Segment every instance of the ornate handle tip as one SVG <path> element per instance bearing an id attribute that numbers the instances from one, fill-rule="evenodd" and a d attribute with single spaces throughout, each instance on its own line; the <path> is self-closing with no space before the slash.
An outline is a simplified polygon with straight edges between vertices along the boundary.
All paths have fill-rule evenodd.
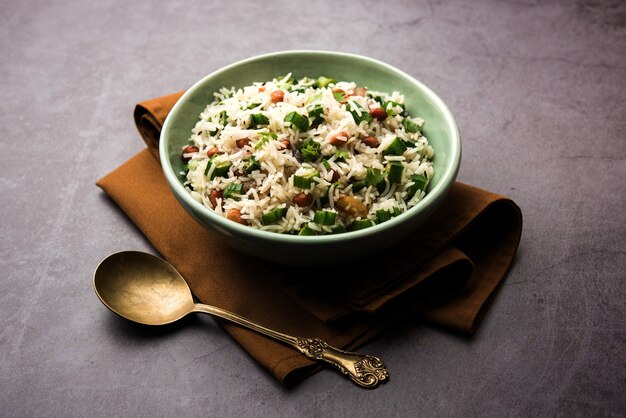
<path id="1" fill-rule="evenodd" d="M 350 374 L 350 378 L 359 385 L 366 388 L 373 388 L 382 382 L 386 382 L 389 378 L 389 374 L 383 362 L 377 357 L 367 355 L 362 359 L 354 364 L 355 374 Z"/>
<path id="2" fill-rule="evenodd" d="M 389 374 L 384 364 L 378 357 L 367 355 L 363 355 L 338 349 L 331 346 L 319 339 L 315 338 L 298 338 L 296 344 L 300 351 L 310 359 L 323 361 L 331 364 L 337 368 L 341 373 L 349 377 L 353 382 L 362 387 L 367 388 L 375 388 L 382 382 L 386 382 L 389 378 Z"/>

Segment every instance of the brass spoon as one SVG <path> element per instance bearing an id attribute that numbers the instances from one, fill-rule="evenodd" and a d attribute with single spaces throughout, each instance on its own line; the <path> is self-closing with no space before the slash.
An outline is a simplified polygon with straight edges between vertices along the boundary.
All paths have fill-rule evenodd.
<path id="1" fill-rule="evenodd" d="M 389 375 L 382 361 L 377 357 L 340 350 L 332 347 L 320 339 L 295 337 L 264 327 L 236 314 L 217 307 L 199 303 L 194 303 L 191 292 L 184 278 L 166 261 L 146 253 L 129 251 L 111 254 L 98 265 L 94 274 L 93 283 L 95 291 L 100 300 L 113 312 L 129 320 L 146 325 L 162 325 L 171 323 L 192 312 L 200 312 L 210 314 L 235 323 L 272 338 L 292 347 L 310 359 L 331 364 L 358 385 L 367 388 L 374 388 L 382 381 L 386 381 Z"/>

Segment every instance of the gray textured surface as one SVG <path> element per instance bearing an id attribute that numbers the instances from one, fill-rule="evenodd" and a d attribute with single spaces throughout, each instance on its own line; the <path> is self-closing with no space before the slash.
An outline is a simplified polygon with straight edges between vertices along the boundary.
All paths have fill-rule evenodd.
<path id="1" fill-rule="evenodd" d="M 520 415 L 626 415 L 626 189 L 626 7 L 623 1 L 526 2 L 522 1 L 342 2 L 311 2 L 309 7 L 286 1 L 263 6 L 264 2 L 167 1 L 34 2 L 2 0 L 0 7 L 0 227 L 3 235 L 0 244 L 0 416 L 190 415 L 239 416 Z M 306 48 L 346 51 L 381 59 L 412 74 L 438 92 L 455 113 L 463 135 L 464 155 L 459 180 L 513 197 L 525 213 L 525 227 L 519 255 L 477 335 L 469 339 L 416 323 L 404 324 L 366 347 L 381 356 L 391 369 L 392 381 L 375 391 L 362 391 L 332 371 L 323 371 L 294 388 L 285 390 L 252 360 L 209 318 L 191 318 L 178 327 L 148 333 L 113 316 L 98 302 L 91 288 L 91 272 L 101 258 L 118 249 L 152 249 L 122 213 L 95 187 L 94 182 L 143 148 L 130 116 L 135 102 L 181 89 L 219 67 L 262 52 Z"/>

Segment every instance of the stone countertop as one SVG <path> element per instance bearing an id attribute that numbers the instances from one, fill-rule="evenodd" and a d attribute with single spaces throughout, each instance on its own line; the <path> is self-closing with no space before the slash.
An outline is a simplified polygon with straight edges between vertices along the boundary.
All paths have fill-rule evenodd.
<path id="1" fill-rule="evenodd" d="M 23 416 L 446 416 L 625 415 L 626 411 L 626 119 L 626 3 L 618 1 L 506 1 L 292 2 L 142 1 L 58 2 L 0 1 L 0 229 L 0 310 L 3 318 L 0 333 L 0 416 Z M 525 226 L 518 256 L 476 335 L 468 338 L 416 322 L 407 322 L 367 345 L 366 351 L 382 356 L 392 373 L 391 382 L 373 391 L 360 390 L 332 370 L 324 370 L 289 390 L 281 386 L 208 317 L 190 317 L 179 326 L 156 329 L 138 328 L 114 316 L 99 303 L 92 290 L 91 276 L 99 260 L 115 250 L 134 249 L 154 252 L 145 239 L 94 183 L 144 147 L 131 118 L 135 102 L 180 90 L 220 67 L 257 54 L 288 49 L 327 49 L 367 55 L 398 67 L 433 88 L 453 110 L 463 136 L 463 161 L 458 180 L 512 197 L 523 209 Z"/>

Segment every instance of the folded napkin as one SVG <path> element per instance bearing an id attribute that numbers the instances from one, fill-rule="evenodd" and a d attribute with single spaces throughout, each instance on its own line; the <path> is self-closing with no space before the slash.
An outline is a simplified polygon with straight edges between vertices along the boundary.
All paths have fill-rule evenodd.
<path id="1" fill-rule="evenodd" d="M 177 268 L 189 283 L 193 293 L 200 301 L 236 312 L 264 325 L 296 336 L 318 337 L 339 348 L 353 350 L 395 323 L 408 317 L 419 319 L 467 334 L 474 333 L 492 295 L 510 267 L 519 243 L 522 227 L 522 212 L 511 199 L 457 182 L 441 208 L 427 224 L 393 247 L 368 259 L 343 265 L 316 269 L 281 266 L 257 260 L 225 245 L 216 234 L 199 225 L 177 202 L 166 183 L 158 161 L 158 146 L 159 133 L 166 115 L 182 92 L 143 102 L 136 107 L 134 116 L 139 131 L 149 147 L 97 182 L 146 236 L 160 254 Z M 285 385 L 293 384 L 317 370 L 318 366 L 290 348 L 239 326 L 220 321 L 225 329 L 245 350 Z"/>

